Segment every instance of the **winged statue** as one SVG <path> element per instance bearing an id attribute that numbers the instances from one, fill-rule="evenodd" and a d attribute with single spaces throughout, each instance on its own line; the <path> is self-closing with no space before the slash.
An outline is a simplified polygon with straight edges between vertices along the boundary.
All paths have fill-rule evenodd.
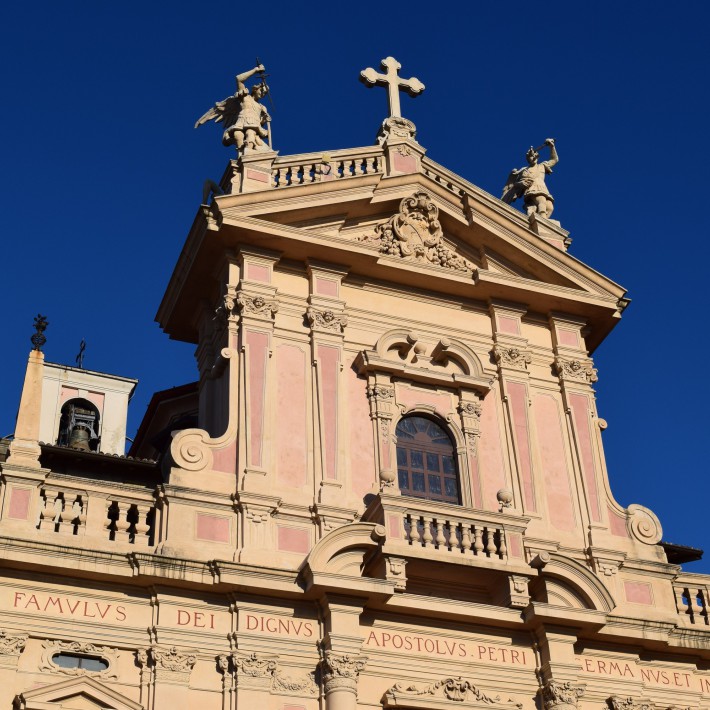
<path id="1" fill-rule="evenodd" d="M 522 196 L 528 217 L 534 213 L 546 218 L 551 216 L 554 206 L 554 199 L 548 190 L 545 181 L 545 175 L 552 173 L 553 166 L 559 161 L 554 139 L 548 138 L 543 145 L 536 148 L 530 147 L 526 155 L 528 165 L 522 168 L 513 170 L 508 177 L 501 199 L 510 205 Z M 546 146 L 550 147 L 550 160 L 539 162 L 539 151 Z"/>
<path id="2" fill-rule="evenodd" d="M 217 103 L 198 119 L 195 125 L 196 128 L 210 121 L 224 124 L 222 142 L 225 146 L 236 145 L 237 151 L 255 150 L 271 150 L 270 114 L 260 102 L 269 92 L 269 88 L 265 81 L 265 67 L 260 64 L 253 69 L 236 76 L 237 90 L 235 94 Z M 260 74 L 260 82 L 247 89 L 244 82 L 255 74 Z M 268 144 L 263 140 L 267 138 Z"/>

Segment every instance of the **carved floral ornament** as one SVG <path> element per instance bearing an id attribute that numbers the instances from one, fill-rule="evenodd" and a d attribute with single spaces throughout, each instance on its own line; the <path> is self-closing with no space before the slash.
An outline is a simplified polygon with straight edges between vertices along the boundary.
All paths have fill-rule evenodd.
<path id="1" fill-rule="evenodd" d="M 398 683 L 385 693 L 385 697 L 388 706 L 398 705 L 397 701 L 400 697 L 406 702 L 407 698 L 427 696 L 457 702 L 471 701 L 496 707 L 522 708 L 522 704 L 509 699 L 503 702 L 499 695 L 493 697 L 488 695 L 470 681 L 459 677 L 448 677 L 427 685 Z"/>
<path id="2" fill-rule="evenodd" d="M 180 651 L 174 646 L 168 649 L 160 649 L 150 648 L 150 654 L 154 665 L 157 670 L 162 670 L 177 673 L 190 673 L 196 662 L 197 656 L 195 651 Z"/>
<path id="3" fill-rule="evenodd" d="M 8 635 L 5 630 L 0 630 L 0 656 L 5 655 L 19 655 L 24 650 L 27 640 L 27 635 L 20 635 L 14 636 Z"/>
<path id="4" fill-rule="evenodd" d="M 255 678 L 270 679 L 270 692 L 275 693 L 287 693 L 302 692 L 312 696 L 318 693 L 318 687 L 315 677 L 315 671 L 296 678 L 283 673 L 279 666 L 278 657 L 254 653 L 246 655 L 233 655 L 232 658 L 235 670 L 238 676 L 245 676 L 249 678 Z M 226 676 L 229 671 L 229 656 L 219 656 L 218 663 L 220 671 Z"/>
<path id="5" fill-rule="evenodd" d="M 545 710 L 551 710 L 559 708 L 576 708 L 578 700 L 584 695 L 585 689 L 585 685 L 576 685 L 569 681 L 563 683 L 554 680 L 550 680 L 544 684 L 540 690 Z"/>
<path id="6" fill-rule="evenodd" d="M 443 244 L 443 234 L 438 217 L 438 209 L 427 192 L 419 191 L 410 197 L 403 199 L 400 204 L 400 211 L 383 224 L 376 226 L 374 235 L 360 237 L 359 240 L 379 247 L 380 253 L 426 263 L 470 274 L 473 267 L 467 260 L 456 254 Z"/>
<path id="7" fill-rule="evenodd" d="M 277 300 L 268 298 L 260 294 L 249 294 L 242 290 L 237 291 L 232 287 L 228 287 L 227 291 L 224 297 L 224 307 L 227 313 L 228 318 L 234 320 L 238 314 L 243 315 L 249 315 L 264 318 L 272 319 L 279 310 L 279 305 Z"/>

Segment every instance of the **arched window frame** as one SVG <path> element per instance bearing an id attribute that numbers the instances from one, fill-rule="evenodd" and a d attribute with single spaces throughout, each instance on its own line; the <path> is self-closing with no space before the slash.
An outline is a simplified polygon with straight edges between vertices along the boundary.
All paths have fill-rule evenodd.
<path id="1" fill-rule="evenodd" d="M 458 481 L 460 500 L 461 507 L 472 507 L 473 503 L 471 492 L 472 481 L 469 469 L 469 453 L 466 443 L 466 439 L 460 427 L 449 418 L 443 417 L 433 406 L 421 404 L 415 407 L 400 411 L 400 415 L 393 421 L 391 443 L 392 452 L 391 460 L 395 462 L 395 473 L 396 471 L 397 451 L 396 430 L 399 423 L 404 419 L 417 416 L 430 419 L 443 429 L 451 437 Z M 448 505 L 458 505 L 443 501 L 432 500 L 432 502 Z M 399 491 L 398 478 L 395 478 L 394 485 Z M 431 500 L 422 498 L 419 500 Z"/>

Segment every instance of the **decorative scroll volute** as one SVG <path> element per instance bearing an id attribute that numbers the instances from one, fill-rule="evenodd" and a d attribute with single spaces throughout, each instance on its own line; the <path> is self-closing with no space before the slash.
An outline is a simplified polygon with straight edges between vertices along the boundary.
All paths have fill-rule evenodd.
<path id="1" fill-rule="evenodd" d="M 654 706 L 649 700 L 643 699 L 635 699 L 632 697 L 624 697 L 613 695 L 606 700 L 610 710 L 653 710 Z"/>
<path id="2" fill-rule="evenodd" d="M 480 420 L 482 412 L 482 395 L 474 390 L 470 390 L 461 393 L 460 401 L 458 406 L 458 410 L 461 417 L 462 430 L 464 433 L 470 454 L 475 457 L 477 456 L 477 443 L 480 436 Z"/>
<path id="3" fill-rule="evenodd" d="M 522 708 L 522 704 L 518 703 L 511 699 L 502 700 L 500 695 L 492 696 L 485 693 L 472 682 L 459 676 L 460 677 L 448 677 L 427 685 L 397 683 L 385 693 L 385 707 L 407 707 L 413 698 L 423 698 L 427 697 L 444 699 L 450 701 L 462 703 L 466 701 L 493 707 Z"/>
<path id="4" fill-rule="evenodd" d="M 371 378 L 371 384 L 368 385 L 367 394 L 370 406 L 370 417 L 376 423 L 379 442 L 379 452 L 380 464 L 379 469 L 381 490 L 393 486 L 395 479 L 390 449 L 392 435 L 391 426 L 395 411 L 395 390 L 393 386 L 379 383 Z"/>
<path id="5" fill-rule="evenodd" d="M 529 350 L 519 347 L 496 344 L 493 350 L 493 354 L 499 369 L 508 368 L 518 370 L 526 370 L 528 365 L 532 362 L 532 356 Z"/>
<path id="6" fill-rule="evenodd" d="M 555 368 L 561 382 L 571 381 L 572 382 L 579 382 L 592 384 L 598 380 L 597 371 L 589 360 L 557 357 L 555 360 Z"/>
<path id="7" fill-rule="evenodd" d="M 26 635 L 22 635 L 12 636 L 7 634 L 5 630 L 0 630 L 0 656 L 19 656 L 25 648 L 28 636 Z"/>

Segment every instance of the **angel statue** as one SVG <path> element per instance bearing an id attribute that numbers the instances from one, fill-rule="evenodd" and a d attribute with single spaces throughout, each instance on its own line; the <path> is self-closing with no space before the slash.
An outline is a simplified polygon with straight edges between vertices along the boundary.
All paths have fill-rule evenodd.
<path id="1" fill-rule="evenodd" d="M 552 215 L 555 201 L 545 185 L 545 175 L 552 172 L 552 167 L 559 162 L 554 139 L 548 137 L 543 145 L 536 148 L 530 147 L 526 155 L 528 166 L 519 169 L 515 169 L 510 173 L 503 191 L 502 200 L 510 205 L 522 195 L 528 216 L 535 214 L 548 218 Z M 538 162 L 540 149 L 548 145 L 550 149 L 550 160 Z"/>
<path id="2" fill-rule="evenodd" d="M 235 94 L 217 103 L 196 122 L 195 128 L 211 120 L 224 123 L 225 128 L 221 142 L 226 146 L 236 145 L 238 151 L 271 149 L 271 137 L 270 124 L 271 118 L 266 109 L 259 101 L 270 91 L 265 81 L 264 66 L 260 64 L 253 69 L 236 76 L 237 90 Z M 248 89 L 243 82 L 256 74 L 260 74 L 260 82 Z M 264 142 L 263 138 L 268 138 L 268 146 Z"/>

